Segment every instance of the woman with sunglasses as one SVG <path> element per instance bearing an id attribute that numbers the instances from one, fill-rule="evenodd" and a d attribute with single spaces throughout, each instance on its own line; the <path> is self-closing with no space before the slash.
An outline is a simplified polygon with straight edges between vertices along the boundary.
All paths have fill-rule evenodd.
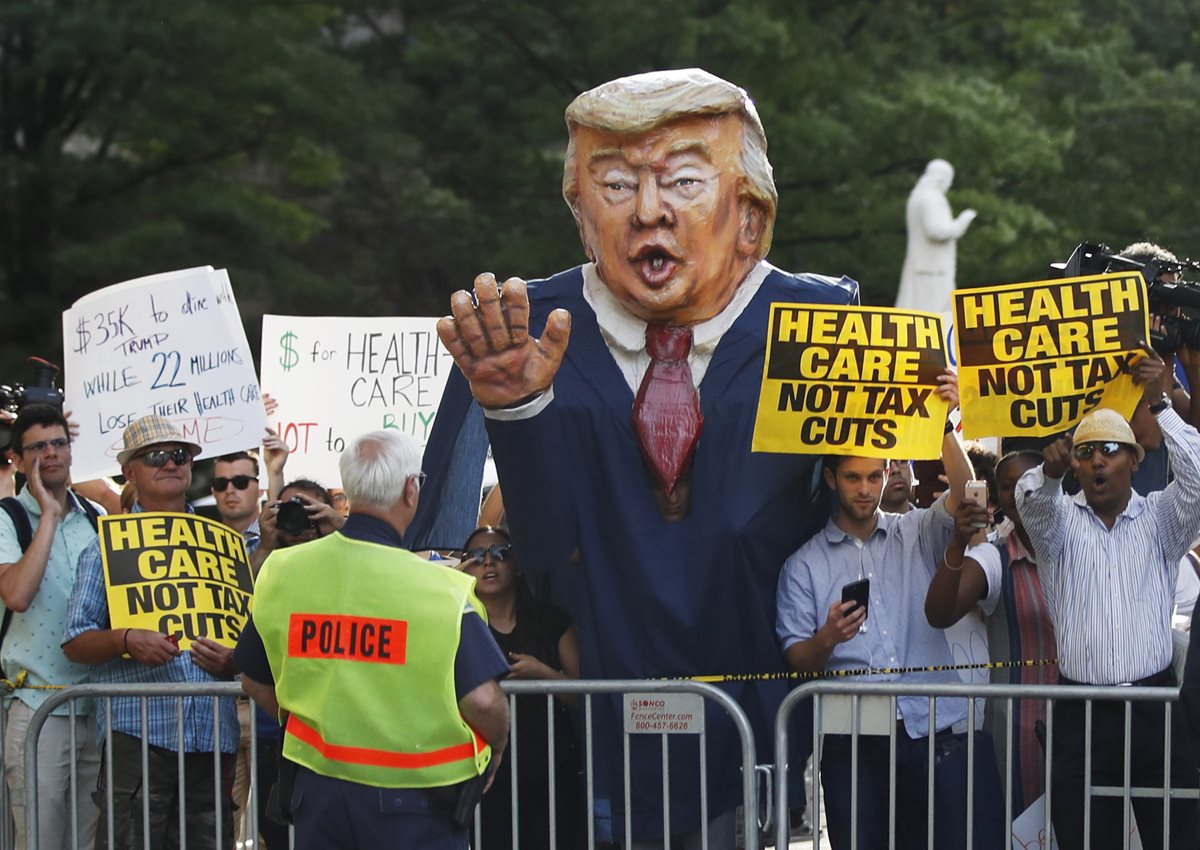
<path id="1" fill-rule="evenodd" d="M 466 541 L 461 569 L 476 578 L 476 594 L 487 610 L 490 630 L 511 664 L 513 679 L 558 679 L 579 678 L 579 638 L 577 629 L 563 609 L 537 601 L 517 567 L 511 539 L 505 530 L 486 526 L 475 530 Z M 482 801 L 482 846 L 486 850 L 549 848 L 549 770 L 547 698 L 533 695 L 518 698 L 514 718 L 517 745 L 518 841 L 513 844 L 512 779 L 511 763 L 500 765 L 493 786 Z M 583 824 L 579 758 L 574 742 L 570 712 L 561 698 L 553 701 L 557 848 L 579 847 L 580 828 Z"/>

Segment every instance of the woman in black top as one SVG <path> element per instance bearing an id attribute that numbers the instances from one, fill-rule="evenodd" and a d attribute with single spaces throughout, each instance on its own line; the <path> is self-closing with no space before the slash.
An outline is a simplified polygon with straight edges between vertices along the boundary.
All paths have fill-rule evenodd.
<path id="1" fill-rule="evenodd" d="M 476 578 L 476 594 L 487 610 L 490 630 L 511 664 L 513 679 L 556 679 L 579 678 L 579 634 L 566 612 L 556 606 L 537 601 L 516 566 L 513 546 L 506 530 L 484 526 L 473 532 L 466 542 L 462 570 Z M 547 697 L 530 695 L 517 699 L 515 721 L 517 747 L 515 753 L 518 773 L 518 848 L 549 848 L 549 763 Z M 578 837 L 583 831 L 581 769 L 566 698 L 553 700 L 555 736 L 554 755 L 555 762 L 557 846 L 566 850 L 579 845 Z M 482 850 L 511 850 L 513 845 L 512 776 L 511 763 L 503 763 L 482 803 Z"/>

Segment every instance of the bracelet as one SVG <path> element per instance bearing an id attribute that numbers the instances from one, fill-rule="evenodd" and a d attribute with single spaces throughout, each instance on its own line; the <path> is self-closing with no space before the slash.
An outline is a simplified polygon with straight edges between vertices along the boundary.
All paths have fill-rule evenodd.
<path id="1" fill-rule="evenodd" d="M 965 564 L 965 553 L 963 557 L 960 561 L 960 564 L 956 567 L 952 567 L 948 562 L 944 554 L 942 562 L 944 566 L 951 571 L 957 572 L 962 570 Z"/>
<path id="2" fill-rule="evenodd" d="M 126 628 L 125 633 L 123 637 L 123 654 L 125 655 L 129 654 L 128 639 L 130 628 Z"/>

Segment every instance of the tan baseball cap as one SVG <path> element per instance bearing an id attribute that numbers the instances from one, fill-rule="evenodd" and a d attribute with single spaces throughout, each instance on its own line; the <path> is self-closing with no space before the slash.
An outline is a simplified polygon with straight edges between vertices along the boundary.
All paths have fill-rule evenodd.
<path id="1" fill-rule="evenodd" d="M 1129 446 L 1135 453 L 1139 463 L 1144 460 L 1145 454 L 1144 449 L 1138 444 L 1130 425 L 1123 416 L 1111 409 L 1099 408 L 1086 415 L 1078 424 L 1073 435 L 1074 445 L 1087 442 L 1118 442 Z"/>
<path id="2" fill-rule="evenodd" d="M 162 443 L 179 443 L 190 447 L 193 458 L 201 453 L 202 446 L 186 438 L 180 430 L 167 418 L 155 415 L 150 415 L 134 421 L 123 432 L 124 450 L 117 455 L 118 463 L 123 466 L 133 455 L 146 448 Z"/>

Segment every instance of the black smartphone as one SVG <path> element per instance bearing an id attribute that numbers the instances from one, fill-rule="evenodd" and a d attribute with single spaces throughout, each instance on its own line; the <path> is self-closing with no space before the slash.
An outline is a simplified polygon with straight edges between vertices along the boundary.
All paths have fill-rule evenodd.
<path id="1" fill-rule="evenodd" d="M 845 585 L 842 589 L 842 603 L 854 601 L 856 605 L 847 612 L 847 616 L 853 613 L 861 606 L 864 610 L 864 617 L 868 612 L 868 607 L 870 587 L 870 580 L 865 578 Z"/>

